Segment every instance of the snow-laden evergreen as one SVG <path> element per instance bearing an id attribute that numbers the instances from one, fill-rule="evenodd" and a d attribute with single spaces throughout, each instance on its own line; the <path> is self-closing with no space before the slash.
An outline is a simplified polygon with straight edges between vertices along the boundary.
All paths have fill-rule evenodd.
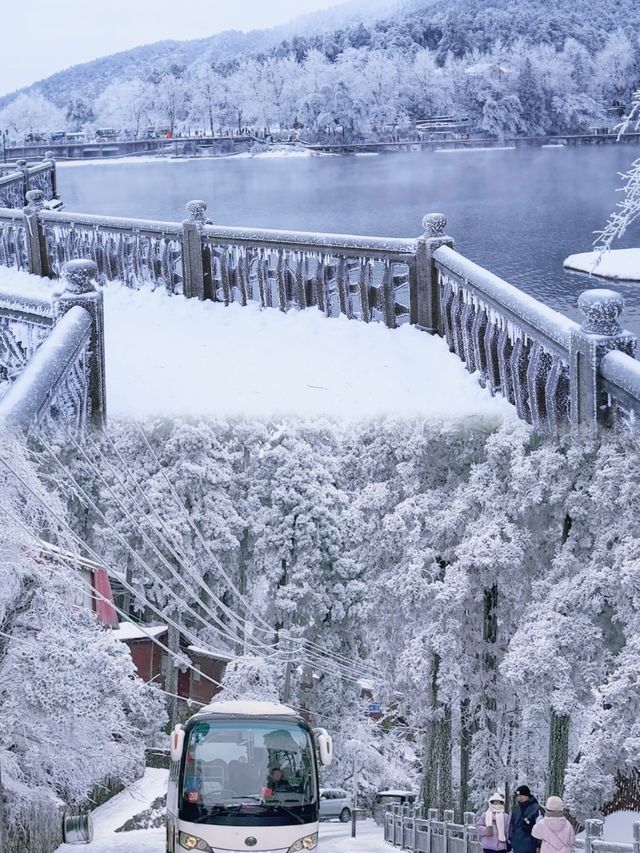
<path id="1" fill-rule="evenodd" d="M 566 437 L 558 443 L 539 442 L 525 425 L 511 423 L 490 431 L 415 421 L 350 425 L 314 421 L 262 422 L 151 422 L 143 426 L 156 458 L 152 458 L 137 425 L 112 424 L 108 438 L 92 449 L 90 466 L 75 450 L 66 460 L 120 532 L 177 591 L 177 580 L 140 537 L 140 528 L 171 530 L 189 563 L 212 591 L 209 600 L 194 583 L 182 606 L 134 560 L 129 566 L 134 585 L 203 642 L 227 642 L 243 654 L 228 672 L 227 685 L 236 693 L 283 690 L 286 660 L 290 660 L 290 700 L 335 734 L 338 755 L 327 781 L 352 786 L 353 754 L 361 756 L 360 791 L 369 798 L 377 786 L 414 786 L 421 766 L 425 797 L 435 805 L 479 805 L 495 787 L 529 782 L 540 796 L 559 791 L 568 762 L 564 794 L 579 818 L 595 813 L 613 795 L 616 778 L 637 770 L 637 645 L 639 603 L 635 553 L 640 546 L 638 481 L 640 446 L 633 436 L 604 435 L 598 442 Z M 122 564 L 124 550 L 95 511 L 75 507 L 76 522 L 111 564 Z M 116 445 L 130 484 L 137 480 L 154 504 L 153 514 L 140 493 L 134 502 L 108 470 L 106 459 L 113 459 Z M 188 524 L 157 467 L 158 462 L 200 530 L 207 549 Z M 366 711 L 371 696 L 385 707 L 384 723 L 374 723 Z M 245 619 L 243 636 L 225 608 Z M 131 509 L 131 518 L 119 512 L 114 495 Z M 216 626 L 206 625 L 211 611 L 219 618 Z M 174 572 L 192 583 L 179 563 Z"/>
<path id="2" fill-rule="evenodd" d="M 109 780 L 131 781 L 142 769 L 145 745 L 152 741 L 165 721 L 163 697 L 153 688 L 138 680 L 128 649 L 99 627 L 92 613 L 76 603 L 86 597 L 85 582 L 74 570 L 42 554 L 29 531 L 55 537 L 62 530 L 42 501 L 63 519 L 66 511 L 60 496 L 44 489 L 23 449 L 5 436 L 0 447 L 0 457 L 10 463 L 12 471 L 0 464 L 0 762 L 10 849 L 17 849 L 26 837 L 44 844 L 55 838 L 60 819 L 58 809 L 62 803 L 84 803 L 94 787 Z"/>

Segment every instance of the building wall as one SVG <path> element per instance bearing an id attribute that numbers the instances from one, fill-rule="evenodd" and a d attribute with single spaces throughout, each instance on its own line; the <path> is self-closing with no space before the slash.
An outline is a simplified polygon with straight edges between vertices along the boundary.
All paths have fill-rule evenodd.
<path id="1" fill-rule="evenodd" d="M 179 694 L 199 702 L 207 703 L 219 692 L 219 688 L 206 678 L 200 676 L 191 669 L 184 673 L 180 673 L 179 684 Z M 224 673 L 226 662 L 197 654 L 193 652 L 188 652 L 194 667 L 213 680 L 220 682 Z"/>
<path id="2" fill-rule="evenodd" d="M 130 649 L 133 662 L 137 669 L 139 677 L 148 682 L 152 680 L 161 681 L 160 677 L 162 672 L 162 660 L 163 654 L 161 649 L 149 639 L 138 639 L 125 642 Z M 166 638 L 160 638 L 162 642 L 166 642 Z"/>

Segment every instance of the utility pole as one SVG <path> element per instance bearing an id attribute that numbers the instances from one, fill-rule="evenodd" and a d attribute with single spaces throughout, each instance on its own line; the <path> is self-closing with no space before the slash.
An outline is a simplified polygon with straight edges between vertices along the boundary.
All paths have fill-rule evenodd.
<path id="1" fill-rule="evenodd" d="M 356 751 L 354 751 L 353 758 L 353 800 L 351 814 L 351 837 L 356 838 L 357 809 L 358 805 L 358 773 L 359 769 L 358 756 Z"/>
<path id="2" fill-rule="evenodd" d="M 1 769 L 0 765 L 0 853 L 6 853 L 5 842 L 5 834 L 4 829 L 5 825 L 4 814 L 4 792 L 2 784 Z"/>
<path id="3" fill-rule="evenodd" d="M 283 704 L 287 705 L 289 703 L 291 684 L 291 670 L 292 664 L 289 659 L 286 664 L 285 671 L 285 677 L 283 691 Z"/>

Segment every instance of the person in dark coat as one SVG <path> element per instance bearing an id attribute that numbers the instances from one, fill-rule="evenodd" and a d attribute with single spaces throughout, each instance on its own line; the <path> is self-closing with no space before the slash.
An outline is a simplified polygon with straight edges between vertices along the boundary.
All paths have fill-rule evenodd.
<path id="1" fill-rule="evenodd" d="M 509 841 L 514 853 L 537 853 L 539 846 L 539 841 L 532 837 L 532 829 L 541 813 L 539 804 L 527 785 L 520 785 L 516 791 L 516 803 L 513 808 L 509 831 Z"/>

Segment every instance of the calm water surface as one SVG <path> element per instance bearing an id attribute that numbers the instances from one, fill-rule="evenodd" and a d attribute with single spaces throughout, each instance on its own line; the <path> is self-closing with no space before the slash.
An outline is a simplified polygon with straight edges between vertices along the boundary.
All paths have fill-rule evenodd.
<path id="1" fill-rule="evenodd" d="M 640 285 L 621 283 L 603 285 L 602 280 L 564 271 L 561 262 L 571 253 L 590 250 L 594 231 L 602 227 L 620 195 L 615 191 L 620 182 L 619 176 L 640 154 L 640 146 L 608 145 L 591 147 L 455 152 L 420 152 L 372 156 L 288 158 L 214 159 L 150 163 L 111 163 L 60 167 L 58 184 L 67 210 L 157 219 L 183 220 L 187 200 L 203 197 L 209 204 L 208 215 L 218 224 L 339 232 L 387 236 L 418 236 L 422 215 L 433 210 L 445 213 L 458 250 L 532 295 L 575 318 L 577 294 L 589 286 L 615 286 L 626 298 L 625 324 L 640 334 Z M 633 227 L 619 247 L 640 245 L 640 234 Z"/>

